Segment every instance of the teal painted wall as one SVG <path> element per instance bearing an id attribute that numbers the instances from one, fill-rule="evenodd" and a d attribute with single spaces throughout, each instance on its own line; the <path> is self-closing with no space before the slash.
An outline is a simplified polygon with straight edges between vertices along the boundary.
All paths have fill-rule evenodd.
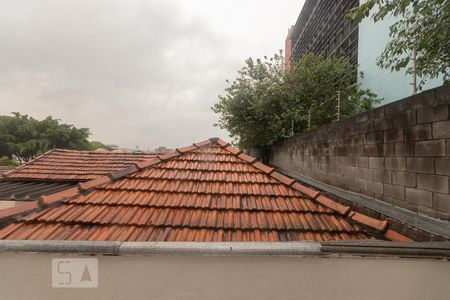
<path id="1" fill-rule="evenodd" d="M 359 70 L 364 73 L 364 78 L 359 80 L 361 87 L 365 89 L 369 88 L 384 100 L 380 105 L 395 101 L 407 97 L 411 95 L 413 91 L 412 84 L 412 76 L 407 74 L 402 70 L 398 72 L 391 72 L 390 69 L 381 69 L 376 65 L 376 61 L 383 51 L 389 39 L 389 26 L 393 24 L 398 18 L 390 17 L 376 23 L 368 18 L 363 20 L 359 27 L 358 58 Z M 442 85 L 443 81 L 441 77 L 436 79 L 427 81 L 422 90 L 426 90 L 432 88 Z M 365 1 L 361 0 L 361 3 Z"/>

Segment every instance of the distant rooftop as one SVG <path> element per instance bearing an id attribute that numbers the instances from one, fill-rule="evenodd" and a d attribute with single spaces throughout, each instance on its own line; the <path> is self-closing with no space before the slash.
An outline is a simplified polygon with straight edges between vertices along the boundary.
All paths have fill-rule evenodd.
<path id="1" fill-rule="evenodd" d="M 161 153 L 134 152 L 112 151 L 82 151 L 58 149 L 53 149 L 27 163 L 22 165 L 15 169 L 3 174 L 5 180 L 32 180 L 55 181 L 74 181 L 79 182 L 93 179 L 106 174 L 129 166 L 135 163 L 149 159 Z"/>
<path id="2" fill-rule="evenodd" d="M 0 176 L 5 173 L 12 170 L 13 169 L 15 168 L 11 166 L 0 166 Z"/>
<path id="3" fill-rule="evenodd" d="M 10 168 L 6 169 L 0 179 L 0 200 L 13 201 L 27 201 L 34 200 L 43 195 L 49 195 L 59 191 L 67 189 L 80 182 L 87 181 L 130 166 L 134 163 L 141 162 L 152 158 L 161 153 L 131 152 L 127 152 L 118 150 L 110 151 L 103 149 L 92 151 L 82 151 L 58 149 L 52 149 L 35 159 L 16 168 Z M 0 166 L 0 175 L 2 170 Z"/>

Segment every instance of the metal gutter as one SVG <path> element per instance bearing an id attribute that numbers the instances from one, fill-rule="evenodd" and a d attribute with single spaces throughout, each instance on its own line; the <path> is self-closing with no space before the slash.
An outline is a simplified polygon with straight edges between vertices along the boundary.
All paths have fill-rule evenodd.
<path id="1" fill-rule="evenodd" d="M 134 255 L 196 255 L 253 256 L 257 255 L 264 256 L 319 256 L 342 255 L 381 257 L 391 256 L 400 257 L 431 258 L 443 258 L 450 259 L 450 242 L 394 242 L 375 240 L 362 240 L 315 242 L 304 241 L 300 242 L 130 242 L 108 241 L 47 241 L 25 240 L 0 240 L 0 252 L 30 252 L 64 254 L 107 255 L 123 256 Z"/>
<path id="2" fill-rule="evenodd" d="M 442 237 L 446 239 L 450 239 L 450 222 L 436 219 L 419 214 L 410 211 L 362 194 L 356 193 L 332 186 L 317 180 L 301 175 L 292 172 L 281 168 L 277 168 L 283 173 L 304 183 L 330 194 L 377 212 L 390 218 L 395 219 L 407 224 L 425 231 Z"/>

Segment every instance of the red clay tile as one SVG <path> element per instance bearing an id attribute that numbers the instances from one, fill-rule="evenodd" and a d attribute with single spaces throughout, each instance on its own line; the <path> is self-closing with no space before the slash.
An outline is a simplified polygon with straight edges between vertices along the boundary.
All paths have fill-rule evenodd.
<path id="1" fill-rule="evenodd" d="M 257 161 L 258 162 L 253 163 L 253 166 L 259 170 L 260 170 L 265 173 L 267 174 L 271 174 L 274 170 L 274 168 L 272 167 L 270 167 Z"/>
<path id="2" fill-rule="evenodd" d="M 316 200 L 321 204 L 326 206 L 333 210 L 338 212 L 343 215 L 347 215 L 350 211 L 351 210 L 350 207 L 346 206 L 343 205 L 325 196 L 321 195 L 319 196 L 318 196 Z"/>
<path id="3" fill-rule="evenodd" d="M 305 195 L 314 199 L 320 195 L 320 192 L 307 187 L 297 182 L 293 184 L 292 187 L 293 188 L 298 191 Z"/>
<path id="4" fill-rule="evenodd" d="M 222 147 L 224 147 L 224 148 L 228 146 L 229 144 L 229 143 L 219 138 L 216 143 Z"/>
<path id="5" fill-rule="evenodd" d="M 70 197 L 74 197 L 78 195 L 80 191 L 78 186 L 59 192 L 49 195 L 44 195 L 40 197 L 39 202 L 42 205 L 46 206 L 51 205 L 54 203 Z"/>
<path id="6" fill-rule="evenodd" d="M 109 173 L 108 175 L 111 179 L 116 180 L 118 179 L 134 173 L 138 171 L 139 170 L 137 166 L 136 165 L 132 165 L 132 166 L 116 171 Z"/>
<path id="7" fill-rule="evenodd" d="M 178 156 L 181 154 L 175 151 L 172 152 L 169 152 L 163 155 L 160 155 L 159 158 L 164 161 L 164 160 L 168 160 Z"/>
<path id="8" fill-rule="evenodd" d="M 238 155 L 239 158 L 245 161 L 246 161 L 251 164 L 255 162 L 256 160 L 257 159 L 244 153 L 242 153 Z"/>
<path id="9" fill-rule="evenodd" d="M 13 207 L 8 208 L 0 210 L 0 220 L 4 220 L 5 219 L 14 217 L 37 210 L 39 208 L 38 203 L 37 201 L 31 201 L 33 202 L 28 202 L 24 204 L 19 204 Z"/>
<path id="10" fill-rule="evenodd" d="M 209 139 L 201 142 L 195 143 L 193 144 L 198 147 L 202 147 L 207 146 L 212 144 L 210 140 Z"/>
<path id="11" fill-rule="evenodd" d="M 282 183 L 290 186 L 291 185 L 295 182 L 296 182 L 295 180 L 284 175 L 280 173 L 275 171 L 269 175 L 271 176 Z"/>
<path id="12" fill-rule="evenodd" d="M 384 232 L 389 224 L 388 221 L 382 221 L 362 214 L 354 211 L 349 212 L 349 217 L 353 220 L 360 223 L 373 228 L 381 232 Z"/>
<path id="13" fill-rule="evenodd" d="M 161 162 L 161 161 L 158 157 L 154 157 L 154 158 L 140 162 L 135 163 L 136 167 L 139 169 L 143 169 L 154 165 Z"/>
<path id="14" fill-rule="evenodd" d="M 81 191 L 87 191 L 91 189 L 95 188 L 108 183 L 111 183 L 111 180 L 109 176 L 103 176 L 86 182 L 79 183 L 78 186 Z"/>
<path id="15" fill-rule="evenodd" d="M 391 229 L 389 229 L 385 232 L 384 236 L 390 240 L 394 241 L 403 242 L 412 242 L 413 240 Z"/>
<path id="16" fill-rule="evenodd" d="M 239 149 L 231 146 L 227 146 L 225 149 L 235 155 L 239 155 L 242 151 Z"/>
<path id="17" fill-rule="evenodd" d="M 189 152 L 198 148 L 194 145 L 192 145 L 190 146 L 179 148 L 175 149 L 180 153 L 184 153 Z"/>

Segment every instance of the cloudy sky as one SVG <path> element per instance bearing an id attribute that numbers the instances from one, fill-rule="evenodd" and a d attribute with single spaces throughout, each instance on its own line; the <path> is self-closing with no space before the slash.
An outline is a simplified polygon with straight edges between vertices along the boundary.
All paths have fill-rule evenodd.
<path id="1" fill-rule="evenodd" d="M 0 115 L 16 111 L 41 119 L 49 115 L 60 118 L 63 122 L 92 129 L 91 139 L 130 148 L 151 149 L 158 146 L 177 147 L 213 136 L 228 138 L 227 133 L 213 126 L 218 117 L 209 109 L 226 87 L 225 79 L 233 79 L 246 58 L 270 55 L 283 47 L 288 27 L 295 22 L 303 4 L 303 0 L 124 0 L 69 0 L 40 1 L 0 0 Z"/>

